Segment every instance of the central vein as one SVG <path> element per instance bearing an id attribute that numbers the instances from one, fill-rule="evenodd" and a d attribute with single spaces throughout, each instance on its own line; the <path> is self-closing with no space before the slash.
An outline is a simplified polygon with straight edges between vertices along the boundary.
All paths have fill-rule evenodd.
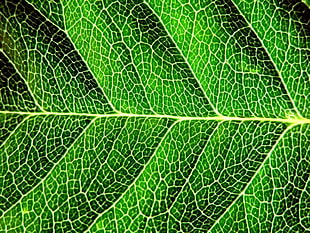
<path id="1" fill-rule="evenodd" d="M 132 114 L 124 113 L 106 114 L 102 114 L 80 113 L 69 113 L 47 112 L 28 112 L 0 111 L 0 114 L 17 114 L 33 116 L 44 115 L 51 115 L 74 116 L 86 116 L 99 118 L 104 117 L 136 117 L 159 118 L 169 118 L 179 120 L 207 120 L 230 121 L 270 121 L 287 123 L 296 124 L 305 124 L 310 123 L 310 119 L 302 118 L 275 118 L 253 117 L 233 117 L 223 116 L 201 117 L 193 117 L 183 116 L 161 115 L 154 115 Z"/>

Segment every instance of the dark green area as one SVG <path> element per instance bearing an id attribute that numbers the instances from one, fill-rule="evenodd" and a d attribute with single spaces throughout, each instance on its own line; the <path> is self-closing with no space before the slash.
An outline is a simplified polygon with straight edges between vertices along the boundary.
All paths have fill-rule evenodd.
<path id="1" fill-rule="evenodd" d="M 2 51 L 0 53 L 0 99 L 1 103 L 0 107 L 0 111 L 22 111 L 31 112 L 40 111 L 36 105 L 32 96 L 26 84 L 24 79 L 18 74 L 14 67 L 9 61 Z"/>

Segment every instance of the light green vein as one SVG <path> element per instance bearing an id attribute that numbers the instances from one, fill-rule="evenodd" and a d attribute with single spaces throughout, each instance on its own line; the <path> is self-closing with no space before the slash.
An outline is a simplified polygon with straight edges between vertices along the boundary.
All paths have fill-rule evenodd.
<path id="1" fill-rule="evenodd" d="M 206 147 L 215 133 L 216 133 L 219 127 L 223 122 L 222 122 L 217 125 L 209 136 L 208 140 L 205 142 L 205 146 L 201 152 L 198 159 L 197 160 L 195 164 L 187 178 L 184 183 L 180 191 L 177 195 L 174 200 L 171 204 L 172 205 L 168 208 L 167 212 L 171 214 L 170 212 L 173 207 L 174 204 L 178 199 L 181 194 L 184 190 L 184 189 L 189 182 L 191 178 L 193 173 L 196 169 L 198 163 L 199 163 L 201 156 L 204 152 Z M 168 222 L 169 224 L 169 221 Z"/>
<path id="2" fill-rule="evenodd" d="M 47 112 L 28 112 L 0 111 L 0 114 L 16 114 L 36 116 L 39 115 L 50 115 L 73 116 L 78 116 L 99 117 L 97 118 L 106 117 L 135 117 L 158 118 L 169 118 L 179 120 L 206 120 L 229 121 L 264 121 L 279 122 L 293 124 L 306 124 L 310 123 L 310 119 L 304 118 L 303 117 L 299 118 L 274 118 L 252 117 L 232 117 L 219 115 L 214 117 L 196 117 L 184 116 L 162 115 L 157 115 L 129 114 L 125 113 L 107 114 L 101 114 L 79 113 L 69 113 Z"/>
<path id="3" fill-rule="evenodd" d="M 5 140 L 1 143 L 3 144 L 0 144 L 0 147 L 6 143 L 9 139 L 16 131 L 19 127 L 20 128 L 23 123 L 30 118 L 30 116 L 26 116 L 15 128 L 16 129 L 12 130 Z"/>
<path id="4" fill-rule="evenodd" d="M 106 9 L 105 11 L 108 16 L 114 24 L 117 29 L 119 30 L 122 40 L 123 43 L 128 50 L 130 54 L 130 57 L 131 63 L 133 66 L 135 70 L 138 75 L 140 81 L 142 84 L 142 79 L 140 73 L 138 71 L 137 66 L 134 62 L 133 56 L 132 53 L 132 49 L 130 49 L 123 38 L 123 33 L 122 31 L 114 20 L 112 16 L 110 14 L 108 10 L 108 8 L 112 5 L 110 5 L 105 8 Z M 146 93 L 145 86 L 142 85 L 145 93 L 145 97 L 147 102 L 149 106 L 151 111 L 156 114 L 156 112 L 152 107 L 147 94 Z M 94 23 L 94 27 L 96 26 Z M 99 28 L 97 29 L 101 31 Z"/>

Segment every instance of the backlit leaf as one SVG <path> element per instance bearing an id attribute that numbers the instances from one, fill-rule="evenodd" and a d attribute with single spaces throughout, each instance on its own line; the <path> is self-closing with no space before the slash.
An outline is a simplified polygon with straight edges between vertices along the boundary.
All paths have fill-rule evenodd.
<path id="1" fill-rule="evenodd" d="M 310 111 L 310 11 L 308 1 L 262 0 L 251 1 L 241 0 L 216 1 L 152 0 L 2 0 L 0 7 L 0 232 L 310 232 Z"/>

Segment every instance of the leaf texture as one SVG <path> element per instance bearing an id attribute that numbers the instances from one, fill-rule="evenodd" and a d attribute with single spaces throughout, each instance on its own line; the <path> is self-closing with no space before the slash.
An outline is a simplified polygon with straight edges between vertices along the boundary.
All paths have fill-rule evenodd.
<path id="1" fill-rule="evenodd" d="M 310 127 L 310 78 L 310 11 L 307 2 L 278 0 L 267 1 L 223 0 L 214 1 L 94 0 L 87 1 L 71 0 L 4 0 L 0 5 L 0 232 L 310 232 Z"/>

